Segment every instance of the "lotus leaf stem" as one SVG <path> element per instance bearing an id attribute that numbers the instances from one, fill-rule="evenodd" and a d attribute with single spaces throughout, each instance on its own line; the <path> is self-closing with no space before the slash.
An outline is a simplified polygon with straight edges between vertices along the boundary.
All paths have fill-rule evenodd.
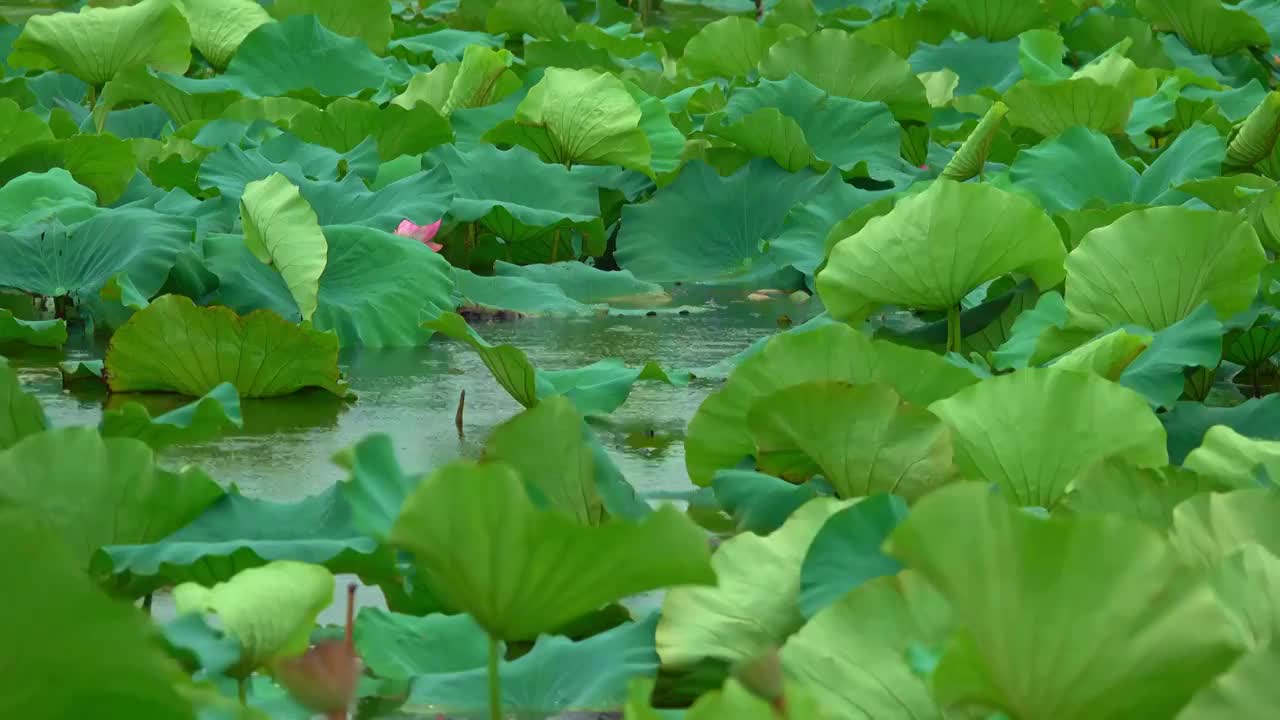
<path id="1" fill-rule="evenodd" d="M 488 667 L 489 715 L 491 720 L 502 720 L 501 681 L 499 673 L 499 639 L 490 633 L 489 638 Z"/>
<path id="2" fill-rule="evenodd" d="M 960 307 L 957 305 L 948 309 L 947 318 L 947 337 L 946 352 L 960 352 L 962 335 L 960 320 Z"/>

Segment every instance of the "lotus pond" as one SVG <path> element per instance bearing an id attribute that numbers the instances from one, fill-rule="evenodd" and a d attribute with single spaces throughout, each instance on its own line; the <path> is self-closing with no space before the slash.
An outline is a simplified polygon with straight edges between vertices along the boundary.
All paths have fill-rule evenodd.
<path id="1" fill-rule="evenodd" d="M 442 718 L 1176 720 L 1273 718 L 1280 701 L 1280 296 L 1280 5 L 1272 0 L 89 0 L 0 4 L 0 573 L 0 719 Z"/>

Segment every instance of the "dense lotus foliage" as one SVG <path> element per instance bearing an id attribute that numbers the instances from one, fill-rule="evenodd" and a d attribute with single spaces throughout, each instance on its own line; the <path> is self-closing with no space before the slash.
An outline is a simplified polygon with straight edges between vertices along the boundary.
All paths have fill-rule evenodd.
<path id="1" fill-rule="evenodd" d="M 0 718 L 607 717 L 698 720 L 964 718 L 1019 720 L 1272 719 L 1280 700 L 1280 144 L 1280 3 L 1264 0 L 44 0 L 0 4 L 0 566 Z M 339 362 L 350 348 L 412 348 L 459 343 L 524 410 L 489 433 L 473 456 L 428 469 L 403 467 L 388 436 L 373 434 L 333 458 L 348 479 L 290 503 L 254 497 L 194 466 L 171 467 L 161 451 L 234 432 L 285 395 L 359 404 Z M 766 302 L 820 304 L 823 312 L 700 371 L 603 359 L 581 368 L 540 370 L 518 346 L 490 343 L 467 319 L 715 312 L 671 304 L 677 285 Z M 648 502 L 623 477 L 594 430 L 643 381 L 671 394 L 715 388 L 687 422 L 682 502 Z M 61 360 L 66 384 L 98 384 L 111 398 L 96 427 L 52 422 L 21 370 Z M 387 602 L 359 608 L 335 575 L 355 576 Z M 77 339 L 101 355 L 68 359 L 59 350 Z M 157 412 L 143 393 L 186 396 Z M 346 626 L 317 622 L 336 601 Z"/>

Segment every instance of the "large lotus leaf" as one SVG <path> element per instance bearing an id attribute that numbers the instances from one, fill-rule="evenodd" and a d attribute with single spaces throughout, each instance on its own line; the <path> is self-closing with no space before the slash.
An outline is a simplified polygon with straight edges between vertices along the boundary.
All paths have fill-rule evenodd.
<path id="1" fill-rule="evenodd" d="M 721 470 L 716 472 L 712 484 L 716 502 L 734 521 L 737 532 L 753 532 L 764 535 L 773 532 L 797 509 L 813 498 L 830 493 L 830 488 L 817 479 L 797 485 L 773 476 L 749 470 Z"/>
<path id="2" fill-rule="evenodd" d="M 247 97 L 275 97 L 309 89 L 326 96 L 350 96 L 388 84 L 399 84 L 408 80 L 412 70 L 400 60 L 376 56 L 362 40 L 343 36 L 325 28 L 314 15 L 301 15 L 278 22 L 261 25 L 245 37 L 223 74 L 206 79 L 187 78 L 174 75 L 161 76 L 166 82 L 181 91 L 193 94 L 206 94 L 236 91 Z"/>
<path id="3" fill-rule="evenodd" d="M 456 313 L 441 313 L 440 315 L 424 323 L 424 327 L 469 345 L 479 356 L 495 379 L 511 397 L 527 409 L 537 404 L 539 395 L 536 370 L 524 352 L 513 345 L 505 344 L 496 346 L 487 342 Z"/>
<path id="4" fill-rule="evenodd" d="M 625 596 L 657 588 L 715 582 L 705 537 L 693 522 L 674 508 L 664 507 L 637 523 L 615 521 L 588 528 L 557 511 L 537 510 L 515 470 L 499 462 L 480 465 L 457 463 L 445 466 L 417 487 L 406 503 L 391 533 L 392 543 L 413 553 L 418 569 L 429 576 L 447 606 L 470 613 L 495 639 L 530 638 Z"/>
<path id="5" fill-rule="evenodd" d="M 429 105 L 420 104 L 408 109 L 395 105 L 380 107 L 372 102 L 347 98 L 339 98 L 322 110 L 314 107 L 304 108 L 289 121 L 289 131 L 304 141 L 317 143 L 344 153 L 351 152 L 368 138 L 376 138 L 379 157 L 389 162 L 403 155 L 418 155 L 439 144 L 451 142 L 454 138 L 448 121 Z"/>
<path id="6" fill-rule="evenodd" d="M 843 170 L 851 170 L 860 163 L 866 163 L 868 174 L 877 177 L 879 169 L 897 169 L 902 163 L 899 156 L 900 128 L 892 115 L 882 103 L 857 101 L 829 94 L 798 75 L 792 75 L 781 81 L 763 80 L 758 85 L 733 92 L 723 111 L 723 122 L 735 123 L 763 109 L 774 108 L 784 117 L 792 119 L 803 133 L 803 138 L 818 159 L 829 162 Z"/>
<path id="7" fill-rule="evenodd" d="M 889 492 L 913 500 L 956 477 L 950 432 L 939 419 L 923 408 L 906 403 L 892 388 L 880 384 L 856 385 L 839 381 L 821 381 L 789 386 L 755 401 L 746 418 L 754 440 L 757 465 L 794 482 L 803 482 L 818 471 L 843 499 Z"/>
<path id="8" fill-rule="evenodd" d="M 1247 308 L 1257 292 L 1259 272 L 1267 260 L 1254 230 L 1244 219 L 1232 213 L 1173 207 L 1159 207 L 1130 212 L 1109 225 L 1089 232 L 1066 259 L 1066 301 L 1070 325 L 1086 330 L 1101 331 L 1129 323 L 1158 331 L 1184 318 L 1204 302 L 1209 301 L 1223 320 Z"/>
<path id="9" fill-rule="evenodd" d="M 879 577 L 897 574 L 902 568 L 901 563 L 882 552 L 884 543 L 893 530 L 908 514 L 907 502 L 898 496 L 881 494 L 865 498 L 832 516 L 815 537 L 804 558 L 801 574 L 800 610 L 807 618 L 811 618 L 853 590 Z"/>
<path id="10" fill-rule="evenodd" d="M 1221 484 L 1178 467 L 1150 468 L 1139 468 L 1126 462 L 1112 459 L 1095 464 L 1076 477 L 1072 491 L 1064 501 L 1064 506 L 1073 511 L 1084 512 L 1114 513 L 1143 522 L 1162 531 L 1167 531 L 1171 527 L 1174 508 L 1183 501 L 1198 494 L 1221 490 Z"/>
<path id="11" fill-rule="evenodd" d="M 740 161 L 739 154 L 744 153 L 749 156 L 769 158 L 788 172 L 794 172 L 809 166 L 826 170 L 829 165 L 818 159 L 806 141 L 803 131 L 795 120 L 782 114 L 777 108 L 761 108 L 745 115 L 731 124 L 726 124 L 725 115 L 717 114 L 708 117 L 704 122 L 704 130 L 707 134 L 729 141 L 739 153 L 730 148 L 713 147 L 708 149 L 707 160 L 723 171 L 732 168 Z"/>
<path id="12" fill-rule="evenodd" d="M 941 15 L 957 29 L 973 37 L 983 37 L 997 41 L 1006 40 L 1034 28 L 1043 27 L 1053 21 L 1041 3 L 1036 2 L 1027 3 L 1017 0 L 929 0 L 927 8 Z"/>
<path id="13" fill-rule="evenodd" d="M 177 126 L 185 125 L 194 121 L 216 117 L 242 97 L 238 92 L 231 90 L 205 93 L 195 89 L 189 91 L 180 89 L 169 81 L 175 76 L 143 67 L 135 67 L 123 71 L 105 85 L 94 107 L 93 115 L 98 125 L 105 125 L 110 109 L 116 105 L 132 101 L 144 101 L 152 103 L 164 110 Z"/>
<path id="14" fill-rule="evenodd" d="M 357 616 L 354 629 L 354 643 L 365 666 L 379 677 L 408 679 L 416 676 L 457 672 L 486 666 L 488 653 L 488 635 L 469 615 L 445 615 L 435 614 L 419 617 L 386 611 L 375 607 L 363 607 Z"/>
<path id="15" fill-rule="evenodd" d="M 517 265 L 497 260 L 494 265 L 495 276 L 519 278 L 536 283 L 554 286 L 574 301 L 589 305 L 604 303 L 630 303 L 663 304 L 671 299 L 659 284 L 638 280 L 630 271 L 607 271 L 579 262 L 546 263 L 531 265 Z"/>
<path id="16" fill-rule="evenodd" d="M 673 183 L 658 190 L 648 201 L 624 207 L 615 256 L 619 265 L 643 280 L 661 283 L 690 281 L 724 284 L 737 284 L 765 281 L 783 269 L 783 263 L 772 255 L 768 240 L 781 229 L 789 211 L 813 192 L 824 177 L 809 170 L 791 174 L 768 159 L 755 159 L 729 177 L 722 177 L 710 166 L 698 161 L 688 164 Z"/>
<path id="17" fill-rule="evenodd" d="M 805 36 L 785 39 L 772 45 L 759 63 L 760 75 L 766 79 L 782 80 L 794 72 L 821 89 L 834 95 L 870 102 L 882 101 L 901 119 L 926 121 L 930 110 L 923 83 L 914 75 L 909 64 L 886 47 L 863 41 L 841 30 L 827 29 Z"/>
<path id="18" fill-rule="evenodd" d="M 1247 437 L 1226 426 L 1213 426 L 1204 435 L 1201 445 L 1186 456 L 1183 466 L 1213 481 L 1237 488 L 1253 487 L 1259 484 L 1275 485 L 1280 483 L 1280 442 Z"/>
<path id="19" fill-rule="evenodd" d="M 33 17 L 25 25 L 21 34 L 15 41 L 6 62 L 20 67 L 63 70 L 92 85 L 99 86 L 114 78 L 124 68 L 150 65 L 158 70 L 180 74 L 186 71 L 190 62 L 191 35 L 185 18 L 170 0 L 145 0 L 133 6 L 116 8 L 82 8 L 79 13 L 63 12 Z"/>
<path id="20" fill-rule="evenodd" d="M 952 639 L 932 675 L 933 695 L 943 707 L 981 705 L 1018 717 L 1051 717 L 1063 720 L 1108 717 L 1172 717 L 1198 688 L 1228 668 L 1240 653 L 1236 630 L 1206 581 L 1186 569 L 1156 530 L 1109 514 L 1042 519 L 1008 505 L 979 483 L 948 487 L 922 500 L 890 538 L 890 552 L 920 573 L 949 600 L 961 631 Z"/>
<path id="21" fill-rule="evenodd" d="M 1019 81 L 1002 98 L 1010 109 L 1008 119 L 1013 126 L 1030 128 L 1046 137 L 1053 137 L 1077 125 L 1109 134 L 1122 132 L 1132 109 L 1133 97 L 1121 87 L 1103 84 L 1090 77 L 1075 77 L 1050 84 L 1041 84 L 1026 80 Z"/>
<path id="22" fill-rule="evenodd" d="M 727 383 L 704 401 L 690 423 L 686 439 L 686 468 L 696 485 L 709 485 L 716 470 L 734 467 L 755 450 L 747 423 L 748 412 L 760 399 L 791 386 L 813 381 L 840 381 L 859 384 L 884 383 L 909 403 L 923 407 L 978 381 L 973 374 L 928 351 L 905 347 L 883 340 L 875 340 L 843 324 L 829 324 L 805 332 L 781 334 L 768 342 L 761 350 L 747 358 L 732 372 Z"/>
<path id="23" fill-rule="evenodd" d="M 345 398 L 348 388 L 340 379 L 337 363 L 339 341 L 336 335 L 298 327 L 271 311 L 260 310 L 241 317 L 226 307 L 202 308 L 183 296 L 165 295 L 133 315 L 112 337 L 104 361 L 109 385 L 113 392 L 171 391 L 199 398 L 223 382 L 231 382 L 243 397 L 271 397 L 289 394 L 306 387 L 319 387 Z"/>
<path id="24" fill-rule="evenodd" d="M 218 437 L 227 427 L 238 428 L 243 427 L 239 395 L 232 384 L 222 383 L 198 400 L 175 410 L 153 417 L 143 404 L 131 401 L 118 408 L 105 411 L 100 424 L 100 432 L 105 437 L 128 437 L 140 440 L 156 450 L 178 443 L 199 442 Z"/>
<path id="25" fill-rule="evenodd" d="M 496 0 L 486 18 L 485 29 L 490 33 L 505 33 L 517 37 L 526 33 L 536 38 L 555 38 L 564 36 L 571 32 L 575 24 L 562 2 L 555 0 Z"/>
<path id="26" fill-rule="evenodd" d="M 0 151 L 0 160 L 5 159 L 27 145 L 54 140 L 54 136 L 48 125 L 36 114 L 22 110 L 17 103 L 8 98 L 0 98 Z"/>
<path id="27" fill-rule="evenodd" d="M 1200 53 L 1218 56 L 1227 55 L 1250 46 L 1266 47 L 1271 44 L 1267 32 L 1255 18 L 1246 12 L 1226 7 L 1216 0 L 1138 0 L 1136 7 L 1140 15 L 1162 30 L 1173 30 L 1191 48 Z"/>
<path id="28" fill-rule="evenodd" d="M 679 64 L 693 79 L 702 80 L 719 77 L 726 78 L 745 77 L 752 72 L 776 39 L 775 30 L 742 17 L 724 17 L 701 27 L 686 43 Z"/>
<path id="29" fill-rule="evenodd" d="M 460 62 L 438 65 L 429 72 L 413 76 L 404 92 L 392 99 L 392 104 L 411 109 L 419 103 L 429 104 L 447 118 L 455 111 L 485 106 L 495 103 L 512 94 L 522 87 L 521 79 L 509 69 L 515 58 L 508 50 L 477 44 L 466 47 Z"/>
<path id="30" fill-rule="evenodd" d="M 1267 647 L 1245 655 L 1228 670 L 1200 689 L 1177 717 L 1181 720 L 1237 720 L 1243 718 L 1266 718 L 1280 702 L 1280 684 L 1275 682 L 1274 668 L 1280 663 L 1280 643 L 1273 643 Z"/>
<path id="31" fill-rule="evenodd" d="M 1164 429 L 1142 396 L 1096 375 L 1056 369 L 1030 368 L 991 378 L 930 405 L 930 410 L 949 424 L 955 437 L 956 462 L 967 476 L 996 483 L 1019 504 L 1051 508 L 1060 501 L 1077 475 L 1094 462 L 1112 457 L 1124 459 L 1139 467 L 1158 467 L 1168 464 Z"/>
<path id="32" fill-rule="evenodd" d="M 247 183 L 240 200 L 240 214 L 244 232 L 245 245 L 258 260 L 280 273 L 299 308 L 302 320 L 310 321 L 317 308 L 320 279 L 326 265 L 328 246 L 313 209 L 301 195 L 298 188 L 283 175 L 276 172 L 266 179 Z"/>
<path id="33" fill-rule="evenodd" d="M 15 317 L 13 313 L 6 309 L 0 309 L 0 346 L 11 343 L 17 343 L 40 347 L 60 347 L 67 343 L 68 336 L 66 322 L 60 319 L 50 320 L 25 320 Z"/>
<path id="34" fill-rule="evenodd" d="M 9 718 L 66 718 L 82 716 L 89 707 L 97 718 L 152 718 L 156 720 L 191 720 L 195 717 L 190 700 L 178 691 L 185 678 L 181 670 L 154 641 L 152 624 L 133 607 L 103 595 L 78 566 L 73 552 L 64 546 L 57 529 L 40 516 L 0 503 L 0 562 L 14 588 L 39 588 L 35 591 L 6 592 L 0 598 L 0 614 L 13 620 L 5 622 L 5 652 L 0 658 L 0 715 Z M 58 692 L 44 692 L 56 678 Z"/>
<path id="35" fill-rule="evenodd" d="M 845 182 L 837 173 L 829 172 L 823 178 L 808 198 L 793 207 L 787 215 L 782 228 L 768 243 L 778 262 L 787 264 L 805 274 L 807 287 L 812 287 L 814 271 L 825 261 L 829 237 L 845 219 L 882 198 L 888 199 L 893 191 L 866 191 Z"/>
<path id="36" fill-rule="evenodd" d="M 1084 127 L 1073 127 L 1057 137 L 1020 152 L 1010 169 L 1010 177 L 1016 185 L 1032 192 L 1049 212 L 1081 209 L 1098 200 L 1111 204 L 1131 202 L 1154 205 L 1179 204 L 1188 196 L 1175 188 L 1186 182 L 1214 177 L 1220 173 L 1226 144 L 1215 128 L 1198 124 L 1179 135 L 1141 175 L 1120 157 L 1106 136 Z"/>
<path id="37" fill-rule="evenodd" d="M 654 650 L 654 626 L 658 618 L 654 616 L 639 622 L 629 622 L 583 640 L 574 641 L 562 636 L 541 636 L 526 654 L 514 660 L 500 662 L 497 669 L 500 678 L 502 706 L 517 716 L 534 717 L 571 716 L 584 712 L 589 715 L 602 709 L 620 707 L 626 700 L 628 683 L 638 678 L 652 678 L 658 670 L 658 657 Z M 418 675 L 413 679 L 409 698 L 403 709 L 415 715 L 435 717 L 443 713 L 458 717 L 474 716 L 489 708 L 489 678 L 485 666 L 455 672 Z"/>
<path id="38" fill-rule="evenodd" d="M 107 545 L 93 560 L 92 567 L 100 575 L 115 575 L 119 583 L 140 594 L 156 587 L 191 581 L 207 585 L 227 580 L 240 571 L 281 559 L 322 565 L 337 573 L 356 573 L 375 580 L 390 569 L 390 563 L 376 554 L 378 543 L 355 528 L 352 507 L 342 492 L 346 486 L 333 485 L 330 489 L 294 502 L 278 502 L 248 498 L 233 492 L 223 496 L 190 522 L 171 533 L 144 544 Z"/>
<path id="39" fill-rule="evenodd" d="M 1214 407 L 1195 402 L 1184 401 L 1173 404 L 1160 418 L 1167 430 L 1170 461 L 1180 465 L 1190 452 L 1201 445 L 1206 432 L 1212 427 L 1218 425 L 1227 426 L 1244 436 L 1268 440 L 1280 440 L 1280 395 L 1271 394 L 1261 398 L 1251 398 L 1240 404 L 1232 407 Z"/>
<path id="40" fill-rule="evenodd" d="M 253 0 L 178 0 L 175 4 L 186 19 L 190 29 L 192 46 L 216 69 L 224 69 L 243 41 L 254 29 L 270 21 L 271 17 L 261 5 Z"/>
<path id="41" fill-rule="evenodd" d="M 393 33 L 392 4 L 390 0 L 364 0 L 358 3 L 352 3 L 345 0 L 277 0 L 271 5 L 272 15 L 282 20 L 299 15 L 313 14 L 324 26 L 340 35 L 362 39 L 376 53 L 382 54 Z"/>
<path id="42" fill-rule="evenodd" d="M 651 149 L 646 135 L 639 127 L 642 111 L 620 79 L 610 74 L 587 70 L 549 68 L 541 80 L 533 86 L 517 107 L 513 120 L 498 126 L 484 136 L 488 142 L 523 145 L 535 151 L 545 161 L 571 167 L 576 164 L 618 165 L 640 171 L 648 171 Z"/>
<path id="43" fill-rule="evenodd" d="M 1253 488 L 1223 493 L 1206 493 L 1195 496 L 1178 505 L 1174 510 L 1173 531 L 1169 536 L 1173 546 L 1185 561 L 1198 567 L 1209 568 L 1216 566 L 1232 553 L 1251 543 L 1257 543 L 1273 554 L 1280 553 L 1280 526 L 1273 521 L 1280 509 L 1280 499 L 1271 488 Z"/>
<path id="44" fill-rule="evenodd" d="M 193 583 L 183 583 L 173 589 L 175 609 L 179 615 L 190 612 L 213 613 L 218 617 L 225 632 L 239 641 L 242 653 L 238 666 L 230 671 L 234 675 L 243 676 L 276 660 L 298 656 L 306 651 L 317 615 L 332 602 L 334 583 L 332 574 L 321 566 L 291 561 L 276 561 L 263 566 L 242 571 L 227 581 L 208 587 Z"/>
<path id="45" fill-rule="evenodd" d="M 573 299 L 557 286 L 536 282 L 524 277 L 505 275 L 482 276 L 456 267 L 454 273 L 455 288 L 461 305 L 500 311 L 511 311 L 522 316 L 535 317 L 549 316 L 557 317 L 596 316 L 603 310 L 602 306 L 584 304 Z M 537 268 L 545 265 L 536 264 L 522 267 Z M 582 263 L 570 260 L 571 264 L 586 267 Z"/>
<path id="46" fill-rule="evenodd" d="M 596 486 L 593 454 L 583 439 L 582 416 L 569 399 L 559 397 L 546 399 L 496 428 L 485 442 L 484 460 L 506 463 L 519 474 L 534 502 L 544 509 L 558 510 L 574 518 L 583 525 L 599 525 L 605 518 L 604 505 Z"/>
<path id="47" fill-rule="evenodd" d="M 23 147 L 0 164 L 0 183 L 6 183 L 12 179 L 27 173 L 40 173 L 59 167 L 66 169 L 80 183 L 92 189 L 103 204 L 114 203 L 120 198 L 137 173 L 137 160 L 131 143 L 111 135 L 78 134 L 61 140 L 37 142 Z"/>
<path id="48" fill-rule="evenodd" d="M 1216 367 L 1221 357 L 1222 347 L 1222 327 L 1211 305 L 1204 303 L 1185 318 L 1156 333 L 1145 349 L 1127 363 L 1117 379 L 1119 383 L 1140 393 L 1155 407 L 1167 407 L 1173 405 L 1183 393 L 1186 368 Z"/>
<path id="49" fill-rule="evenodd" d="M 56 217 L 69 225 L 97 214 L 97 197 L 94 191 L 78 183 L 69 172 L 61 168 L 54 168 L 45 172 L 24 174 L 3 184 L 0 188 L 0 231 L 17 229 Z"/>
<path id="50" fill-rule="evenodd" d="M 141 441 L 125 438 L 103 439 L 93 428 L 64 428 L 27 436 L 0 454 L 0 499 L 42 511 L 72 550 L 77 563 L 87 570 L 91 556 L 102 546 L 117 543 L 142 543 L 154 541 L 189 522 L 223 493 L 215 483 L 194 468 L 175 475 L 156 467 L 151 449 Z"/>
<path id="51" fill-rule="evenodd" d="M 834 246 L 825 269 L 818 274 L 817 287 L 829 311 L 837 318 L 864 319 L 877 305 L 889 303 L 942 311 L 955 308 L 970 291 L 985 282 L 1016 271 L 1029 274 L 1038 288 L 1047 289 L 1060 282 L 1065 251 L 1055 225 L 1032 201 L 986 184 L 964 184 L 940 179 L 923 192 L 900 201 L 889 214 L 872 219 L 858 233 Z"/>
<path id="52" fill-rule="evenodd" d="M 10 447 L 26 436 L 42 432 L 47 426 L 47 420 L 39 400 L 23 391 L 16 373 L 10 366 L 4 357 L 0 355 L 0 451 Z"/>
<path id="53" fill-rule="evenodd" d="M 1280 575 L 1280 559 L 1258 543 L 1246 543 L 1239 549 L 1225 556 L 1210 572 L 1210 580 L 1224 606 L 1228 608 L 1236 619 L 1241 638 L 1249 651 L 1257 651 L 1273 644 L 1273 640 L 1280 634 Z"/>
<path id="54" fill-rule="evenodd" d="M 956 76 L 953 92 L 954 96 L 968 96 L 989 88 L 1002 94 L 1023 76 L 1019 63 L 1019 47 L 1017 39 L 994 43 L 980 38 L 969 38 L 961 40 L 947 38 L 935 44 L 922 44 L 911 52 L 908 58 L 912 68 L 917 74 L 950 72 Z"/>
<path id="55" fill-rule="evenodd" d="M 787 671 L 813 689 L 814 696 L 830 712 L 839 712 L 839 717 L 867 720 L 894 717 L 940 720 L 943 716 L 931 694 L 928 681 L 916 673 L 909 661 L 910 653 L 942 643 L 951 626 L 951 614 L 945 599 L 916 573 L 906 572 L 894 576 L 877 578 L 842 596 L 815 616 L 782 646 L 782 662 Z"/>
<path id="56" fill-rule="evenodd" d="M 828 518 L 848 504 L 832 498 L 815 498 L 795 511 L 779 529 L 764 537 L 748 532 L 722 542 L 710 560 L 719 584 L 713 587 L 680 587 L 669 589 L 663 601 L 662 615 L 657 632 L 657 647 L 664 666 L 681 667 L 709 658 L 732 662 L 748 660 L 781 644 L 805 623 L 798 604 L 801 588 L 801 563 L 811 543 Z"/>
<path id="57" fill-rule="evenodd" d="M 1271 154 L 1280 133 L 1280 93 L 1273 92 L 1267 94 L 1252 112 L 1247 117 L 1232 140 L 1227 150 L 1226 160 L 1228 165 L 1234 168 L 1248 168 L 1268 158 Z"/>

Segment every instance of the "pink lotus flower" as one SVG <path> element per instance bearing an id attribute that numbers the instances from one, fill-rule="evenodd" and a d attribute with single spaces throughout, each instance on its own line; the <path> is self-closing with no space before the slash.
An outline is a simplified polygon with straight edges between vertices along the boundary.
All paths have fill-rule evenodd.
<path id="1" fill-rule="evenodd" d="M 420 226 L 405 218 L 396 229 L 395 234 L 401 236 L 413 238 L 418 240 L 426 245 L 435 252 L 439 252 L 444 246 L 431 240 L 437 235 L 443 220 L 438 220 L 428 225 Z"/>

